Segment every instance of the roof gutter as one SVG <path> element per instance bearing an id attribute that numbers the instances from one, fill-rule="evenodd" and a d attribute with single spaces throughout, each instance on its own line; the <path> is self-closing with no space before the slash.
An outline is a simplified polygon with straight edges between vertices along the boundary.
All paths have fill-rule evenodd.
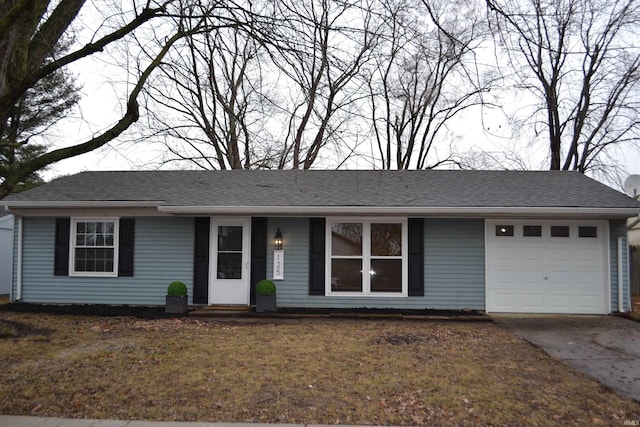
<path id="1" fill-rule="evenodd" d="M 371 215 L 391 216 L 396 215 L 420 215 L 433 216 L 444 215 L 448 216 L 455 215 L 462 217 L 515 217 L 550 216 L 575 216 L 609 218 L 613 217 L 628 218 L 639 214 L 640 208 L 592 208 L 570 207 L 512 207 L 456 206 L 452 207 L 444 206 L 427 207 L 423 206 L 266 206 L 175 206 L 165 205 L 165 201 L 0 201 L 0 206 L 4 206 L 7 211 L 11 212 L 15 209 L 56 209 L 109 208 L 152 208 L 163 213 L 175 215 L 252 215 L 313 216 L 334 215 L 354 216 Z"/>
<path id="2" fill-rule="evenodd" d="M 577 216 L 609 218 L 613 216 L 618 217 L 630 217 L 638 214 L 639 208 L 599 208 L 545 207 L 414 207 L 392 206 L 172 206 L 162 205 L 157 208 L 160 212 L 177 215 L 228 215 L 232 214 L 300 216 L 311 215 L 343 215 L 347 216 L 358 215 L 448 215 L 487 217 L 509 217 L 518 216 L 522 217 L 541 216 Z"/>

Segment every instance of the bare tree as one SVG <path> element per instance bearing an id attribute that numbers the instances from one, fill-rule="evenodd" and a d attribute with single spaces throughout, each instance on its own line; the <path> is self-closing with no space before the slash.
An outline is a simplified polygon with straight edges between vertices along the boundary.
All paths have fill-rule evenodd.
<path id="1" fill-rule="evenodd" d="M 54 49 L 60 39 L 68 31 L 86 0 L 62 0 L 55 2 L 48 0 L 19 0 L 14 2 L 4 0 L 0 4 L 0 66 L 0 123 L 6 123 L 13 108 L 30 88 L 34 88 L 41 80 L 72 63 L 101 51 L 106 47 L 130 34 L 151 20 L 166 15 L 171 0 L 160 3 L 150 2 L 135 10 L 121 25 L 109 32 L 99 34 L 89 43 L 68 52 L 59 57 L 54 56 Z M 94 150 L 116 137 L 138 119 L 137 95 L 151 72 L 158 64 L 166 51 L 175 40 L 175 37 L 167 40 L 163 48 L 158 53 L 157 61 L 152 61 L 140 76 L 138 83 L 130 93 L 126 110 L 121 119 L 101 134 L 95 136 L 84 142 L 62 148 L 39 153 L 22 162 L 19 168 L 9 168 L 7 173 L 0 177 L 0 198 L 6 196 L 22 181 L 35 172 L 55 162 Z M 46 57 L 54 57 L 52 61 L 46 61 Z M 5 139 L 0 144 L 7 144 Z M 7 160 L 0 158 L 0 163 Z"/>
<path id="2" fill-rule="evenodd" d="M 436 156 L 435 152 L 446 140 L 447 127 L 461 111 L 483 102 L 483 94 L 490 89 L 492 81 L 477 70 L 474 56 L 485 35 L 478 10 L 467 2 L 430 2 L 418 3 L 413 0 L 389 0 L 384 3 L 385 26 L 382 39 L 376 50 L 376 63 L 370 72 L 368 88 L 369 92 L 371 119 L 377 152 L 377 165 L 384 169 L 420 169 L 439 166 L 453 161 L 449 147 L 444 147 L 447 154 L 443 157 Z"/>
<path id="3" fill-rule="evenodd" d="M 267 116 L 263 99 L 266 90 L 262 87 L 261 66 L 265 53 L 255 34 L 244 28 L 220 28 L 214 32 L 195 33 L 185 38 L 162 65 L 153 85 L 148 85 L 147 90 L 149 121 L 143 125 L 154 131 L 148 138 L 162 140 L 164 149 L 169 151 L 164 163 L 177 162 L 183 166 L 194 166 L 205 169 L 246 169 L 258 167 L 268 167 L 274 163 L 268 150 L 261 150 L 262 143 L 267 139 L 264 123 Z M 206 26 L 213 26 L 216 22 L 211 22 Z M 216 20 L 214 16 L 206 20 Z"/>
<path id="4" fill-rule="evenodd" d="M 533 112 L 524 120 L 534 126 L 536 136 L 540 134 L 539 129 L 546 128 L 550 170 L 575 170 L 583 173 L 606 168 L 606 159 L 612 148 L 627 145 L 638 146 L 639 136 L 638 96 L 640 49 L 635 43 L 640 17 L 639 2 L 635 0 L 519 0 L 486 0 L 496 40 L 503 46 L 516 89 L 525 89 L 535 104 Z"/>
<path id="5" fill-rule="evenodd" d="M 185 39 L 161 67 L 162 72 L 147 90 L 151 120 L 148 126 L 154 131 L 146 137 L 161 141 L 166 150 L 163 162 L 178 162 L 182 165 L 208 169 L 290 168 L 307 169 L 312 167 L 327 146 L 349 153 L 342 131 L 347 131 L 347 122 L 353 118 L 352 108 L 363 96 L 360 90 L 363 84 L 358 78 L 362 65 L 370 59 L 373 43 L 369 11 L 363 1 L 318 0 L 309 2 L 283 0 L 276 2 L 254 2 L 251 24 L 213 33 L 200 33 Z"/>
<path id="6" fill-rule="evenodd" d="M 363 95 L 363 82 L 358 78 L 362 68 L 372 57 L 377 31 L 369 4 L 362 0 L 341 1 L 335 0 L 317 0 L 306 2 L 284 0 L 278 3 L 278 12 L 287 24 L 279 27 L 279 40 L 284 41 L 278 52 L 273 56 L 277 69 L 288 80 L 284 83 L 289 94 L 281 108 L 286 118 L 286 133 L 282 138 L 284 145 L 278 167 L 282 168 L 290 163 L 292 168 L 310 169 L 317 160 L 321 150 L 330 143 L 345 144 L 341 131 L 345 130 L 347 122 L 357 117 L 353 113 Z"/>
<path id="7" fill-rule="evenodd" d="M 0 8 L 0 123 L 5 122 L 10 111 L 28 89 L 34 87 L 40 80 L 74 62 L 116 46 L 131 39 L 146 40 L 135 49 L 125 49 L 126 62 L 132 65 L 127 70 L 133 78 L 126 95 L 126 106 L 120 119 L 105 130 L 83 142 L 75 142 L 71 145 L 56 149 L 47 146 L 47 151 L 32 157 L 4 176 L 0 177 L 0 198 L 11 192 L 19 182 L 35 172 L 55 162 L 92 151 L 115 139 L 140 118 L 138 97 L 155 70 L 162 64 L 166 55 L 178 41 L 192 34 L 245 25 L 251 13 L 249 6 L 232 2 L 212 2 L 197 0 L 148 0 L 141 6 L 134 0 L 131 5 L 114 2 L 112 8 L 97 25 L 91 41 L 45 63 L 60 38 L 68 32 L 86 0 L 19 0 L 15 2 L 2 1 Z M 155 25 L 149 25 L 153 19 Z"/>

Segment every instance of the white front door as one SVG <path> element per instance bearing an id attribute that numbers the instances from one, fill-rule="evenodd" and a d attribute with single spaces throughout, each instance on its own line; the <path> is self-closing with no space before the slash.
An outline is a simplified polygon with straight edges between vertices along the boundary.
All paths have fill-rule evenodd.
<path id="1" fill-rule="evenodd" d="M 250 247 L 250 218 L 219 218 L 213 217 L 211 221 L 211 255 L 209 277 L 209 304 L 221 305 L 250 305 L 250 271 L 249 267 Z"/>

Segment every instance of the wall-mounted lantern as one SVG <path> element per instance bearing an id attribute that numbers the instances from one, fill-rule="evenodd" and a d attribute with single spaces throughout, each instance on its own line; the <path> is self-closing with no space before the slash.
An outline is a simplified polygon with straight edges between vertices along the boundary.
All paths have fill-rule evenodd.
<path id="1" fill-rule="evenodd" d="M 283 239 L 282 234 L 278 228 L 274 238 L 274 250 L 283 250 Z"/>

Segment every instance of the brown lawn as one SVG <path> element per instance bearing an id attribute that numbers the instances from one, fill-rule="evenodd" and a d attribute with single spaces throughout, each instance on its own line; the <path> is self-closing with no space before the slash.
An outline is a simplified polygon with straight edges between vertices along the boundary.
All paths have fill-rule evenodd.
<path id="1" fill-rule="evenodd" d="M 622 425 L 625 420 L 640 420 L 640 404 L 618 396 L 583 375 L 554 360 L 536 348 L 491 323 L 450 323 L 380 320 L 312 319 L 250 323 L 225 323 L 178 319 L 144 320 L 132 317 L 100 317 L 4 312 L 0 310 L 0 414 L 95 418 L 248 422 L 423 425 Z"/>

